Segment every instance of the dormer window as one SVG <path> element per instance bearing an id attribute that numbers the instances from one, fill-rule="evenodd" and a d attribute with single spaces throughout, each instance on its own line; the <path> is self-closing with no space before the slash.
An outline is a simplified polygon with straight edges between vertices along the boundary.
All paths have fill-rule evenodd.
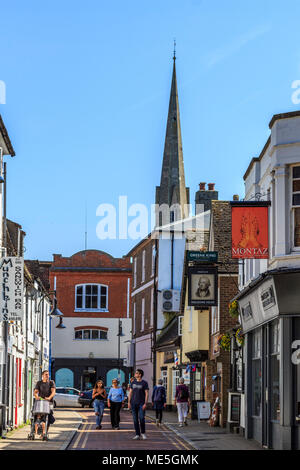
<path id="1" fill-rule="evenodd" d="M 83 284 L 75 286 L 75 311 L 108 311 L 108 288 L 106 285 L 96 284 Z"/>

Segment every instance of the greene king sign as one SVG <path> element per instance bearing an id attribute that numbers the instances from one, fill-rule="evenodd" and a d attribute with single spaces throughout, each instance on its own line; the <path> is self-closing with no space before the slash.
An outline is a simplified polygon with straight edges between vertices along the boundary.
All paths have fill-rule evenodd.
<path id="1" fill-rule="evenodd" d="M 1 291 L 0 302 L 0 321 L 23 321 L 23 299 L 24 269 L 24 259 L 20 257 L 6 257 L 0 259 L 0 287 Z"/>

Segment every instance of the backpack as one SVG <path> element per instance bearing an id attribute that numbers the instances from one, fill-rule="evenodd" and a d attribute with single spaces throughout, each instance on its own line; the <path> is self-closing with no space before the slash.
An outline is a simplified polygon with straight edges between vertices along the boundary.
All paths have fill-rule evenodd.
<path id="1" fill-rule="evenodd" d="M 181 388 L 180 388 L 179 392 L 178 397 L 180 400 L 184 399 L 188 399 L 189 395 L 189 393 L 187 388 L 186 386 Z"/>
<path id="2" fill-rule="evenodd" d="M 164 399 L 164 390 L 162 386 L 158 387 L 157 387 L 154 394 L 154 400 L 152 401 L 163 401 Z"/>

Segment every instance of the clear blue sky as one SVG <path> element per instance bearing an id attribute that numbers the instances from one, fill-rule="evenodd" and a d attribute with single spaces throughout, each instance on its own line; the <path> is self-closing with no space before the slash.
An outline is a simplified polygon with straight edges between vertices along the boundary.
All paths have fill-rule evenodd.
<path id="1" fill-rule="evenodd" d="M 71 0 L 45 2 L 18 0 L 1 4 L 0 51 L 0 78 L 7 86 L 6 104 L 0 105 L 0 110 L 16 152 L 16 157 L 8 160 L 8 217 L 22 225 L 27 234 L 25 240 L 26 258 L 52 259 L 53 252 L 67 256 L 84 249 L 85 203 L 88 211 L 88 247 L 107 251 L 116 256 L 122 256 L 136 243 L 132 240 L 101 241 L 96 236 L 96 207 L 103 202 L 116 204 L 120 195 L 127 195 L 129 204 L 138 202 L 151 206 L 155 197 L 155 186 L 159 185 L 171 81 L 173 40 L 177 39 L 177 71 L 186 180 L 193 200 L 200 181 L 215 182 L 221 199 L 231 199 L 234 192 L 243 196 L 243 175 L 252 157 L 259 154 L 269 134 L 268 124 L 273 114 L 298 109 L 291 101 L 293 80 L 300 79 L 300 1 L 240 0 L 173 0 L 131 1 Z"/>

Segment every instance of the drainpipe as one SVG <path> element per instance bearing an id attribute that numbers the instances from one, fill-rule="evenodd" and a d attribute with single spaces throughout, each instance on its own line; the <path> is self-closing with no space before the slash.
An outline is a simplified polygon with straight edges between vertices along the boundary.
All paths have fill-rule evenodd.
<path id="1" fill-rule="evenodd" d="M 156 343 L 157 321 L 157 286 L 156 281 L 157 273 L 157 269 L 158 247 L 158 240 L 156 237 L 155 242 L 155 261 L 154 270 L 153 289 L 154 287 L 153 296 L 153 301 L 154 305 L 153 306 L 154 310 L 153 321 L 153 389 L 156 383 L 156 371 L 157 367 L 156 356 Z"/>

